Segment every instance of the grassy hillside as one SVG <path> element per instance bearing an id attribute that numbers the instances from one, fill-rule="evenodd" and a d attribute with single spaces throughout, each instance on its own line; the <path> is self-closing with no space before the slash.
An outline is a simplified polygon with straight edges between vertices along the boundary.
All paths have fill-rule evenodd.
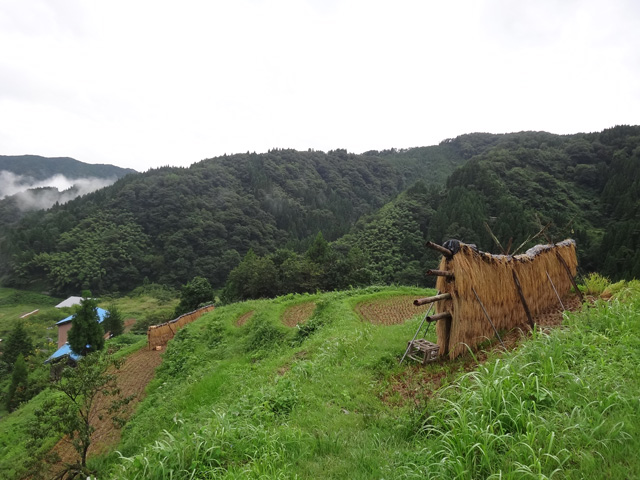
<path id="1" fill-rule="evenodd" d="M 495 357 L 470 373 L 460 373 L 465 361 L 420 367 L 396 364 L 420 319 L 420 314 L 399 325 L 378 325 L 362 320 L 354 310 L 359 304 L 426 292 L 406 289 L 368 289 L 320 295 L 287 296 L 271 301 L 253 301 L 220 308 L 181 331 L 168 349 L 163 363 L 136 418 L 127 425 L 118 455 L 95 460 L 95 465 L 119 478 L 414 478 L 633 478 L 640 475 L 636 452 L 640 445 L 640 420 L 637 414 L 640 378 L 636 365 L 640 359 L 640 297 L 636 283 L 626 302 L 601 303 L 581 313 L 566 315 L 566 328 L 540 333 L 514 352 Z M 314 302 L 313 316 L 301 327 L 287 328 L 281 320 L 289 308 Z"/>
<path id="2" fill-rule="evenodd" d="M 608 289 L 616 297 L 575 314 L 565 314 L 564 328 L 536 334 L 513 352 L 491 354 L 486 362 L 476 368 L 472 357 L 421 367 L 408 362 L 398 367 L 398 361 L 423 316 L 409 301 L 430 291 L 421 289 L 379 287 L 315 295 L 290 295 L 272 300 L 249 301 L 219 308 L 180 331 L 172 342 L 137 414 L 126 426 L 117 452 L 91 459 L 100 477 L 129 479 L 202 478 L 630 478 L 639 477 L 640 419 L 637 414 L 640 394 L 640 284 L 633 282 Z M 14 479 L 18 459 L 24 459 L 28 420 L 46 392 L 0 422 L 1 452 L 0 471 Z"/>

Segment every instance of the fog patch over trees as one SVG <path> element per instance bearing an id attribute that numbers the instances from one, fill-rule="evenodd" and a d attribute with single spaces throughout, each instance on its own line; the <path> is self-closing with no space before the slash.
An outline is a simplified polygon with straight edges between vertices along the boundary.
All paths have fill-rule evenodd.
<path id="1" fill-rule="evenodd" d="M 113 184 L 117 179 L 116 177 L 104 178 L 91 177 L 81 178 L 69 178 L 61 174 L 57 174 L 43 180 L 37 180 L 29 176 L 16 174 L 2 169 L 0 173 L 0 200 L 6 197 L 13 196 L 19 210 L 24 211 L 44 209 L 50 208 L 57 202 L 62 204 L 72 200 L 79 196 L 84 195 Z"/>

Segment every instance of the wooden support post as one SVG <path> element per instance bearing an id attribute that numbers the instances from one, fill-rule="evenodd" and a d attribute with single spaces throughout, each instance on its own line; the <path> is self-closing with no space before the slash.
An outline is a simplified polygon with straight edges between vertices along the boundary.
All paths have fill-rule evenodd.
<path id="1" fill-rule="evenodd" d="M 535 328 L 535 324 L 523 293 L 521 287 L 520 283 L 515 271 L 513 271 L 513 278 L 522 304 L 529 322 L 531 329 Z"/>
<path id="2" fill-rule="evenodd" d="M 560 304 L 563 311 L 565 310 L 565 307 L 556 289 L 554 284 L 551 279 L 547 271 L 546 273 L 547 277 L 557 298 Z"/>
<path id="3" fill-rule="evenodd" d="M 443 312 L 431 316 L 427 316 L 426 319 L 427 322 L 435 322 L 441 320 L 450 320 L 452 317 L 451 313 L 447 312 Z"/>
<path id="4" fill-rule="evenodd" d="M 578 287 L 572 274 L 566 262 L 559 252 L 556 251 L 556 256 L 561 263 L 565 269 L 574 288 L 579 297 L 581 302 L 585 302 L 582 294 Z"/>
<path id="5" fill-rule="evenodd" d="M 437 324 L 438 328 L 440 329 L 441 335 L 438 335 L 438 338 L 442 337 L 443 341 L 440 345 L 440 356 L 450 355 L 450 340 L 452 324 L 452 317 L 451 317 Z"/>
<path id="6" fill-rule="evenodd" d="M 427 270 L 426 275 L 433 276 L 437 276 L 446 277 L 447 279 L 454 280 L 455 276 L 453 272 L 449 271 L 433 269 L 429 269 L 431 270 Z"/>
<path id="7" fill-rule="evenodd" d="M 450 250 L 435 243 L 430 241 L 427 241 L 425 245 L 426 247 L 437 251 L 447 258 L 448 259 L 452 258 L 453 254 Z"/>
<path id="8" fill-rule="evenodd" d="M 418 299 L 414 300 L 413 304 L 416 306 L 419 306 L 435 302 L 442 300 L 451 299 L 451 294 L 449 293 L 443 293 L 445 294 L 440 294 L 435 296 Z"/>

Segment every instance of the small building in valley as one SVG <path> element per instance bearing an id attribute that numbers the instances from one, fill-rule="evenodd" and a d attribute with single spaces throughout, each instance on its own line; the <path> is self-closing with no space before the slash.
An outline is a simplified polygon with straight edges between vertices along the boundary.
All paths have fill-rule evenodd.
<path id="1" fill-rule="evenodd" d="M 70 359 L 75 360 L 81 357 L 74 353 L 71 349 L 67 341 L 68 337 L 68 333 L 72 325 L 73 314 L 55 323 L 58 327 L 58 350 L 51 355 L 44 363 L 48 363 L 68 355 Z M 98 317 L 98 323 L 102 323 L 108 311 L 98 307 L 96 309 Z"/>

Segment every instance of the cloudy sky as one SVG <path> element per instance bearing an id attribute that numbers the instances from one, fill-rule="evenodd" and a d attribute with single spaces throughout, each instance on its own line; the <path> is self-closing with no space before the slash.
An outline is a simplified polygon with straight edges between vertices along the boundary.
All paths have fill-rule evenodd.
<path id="1" fill-rule="evenodd" d="M 142 170 L 165 165 L 187 166 L 202 159 L 229 153 L 285 148 L 329 150 L 342 147 L 356 153 L 368 150 L 433 145 L 448 137 L 476 131 L 499 133 L 526 130 L 543 130 L 555 133 L 597 131 L 619 124 L 640 124 L 640 3 L 635 0 L 470 0 L 448 1 L 412 0 L 192 0 L 174 1 L 152 0 L 0 0 L 0 155 L 69 156 L 88 163 L 108 163 Z"/>

